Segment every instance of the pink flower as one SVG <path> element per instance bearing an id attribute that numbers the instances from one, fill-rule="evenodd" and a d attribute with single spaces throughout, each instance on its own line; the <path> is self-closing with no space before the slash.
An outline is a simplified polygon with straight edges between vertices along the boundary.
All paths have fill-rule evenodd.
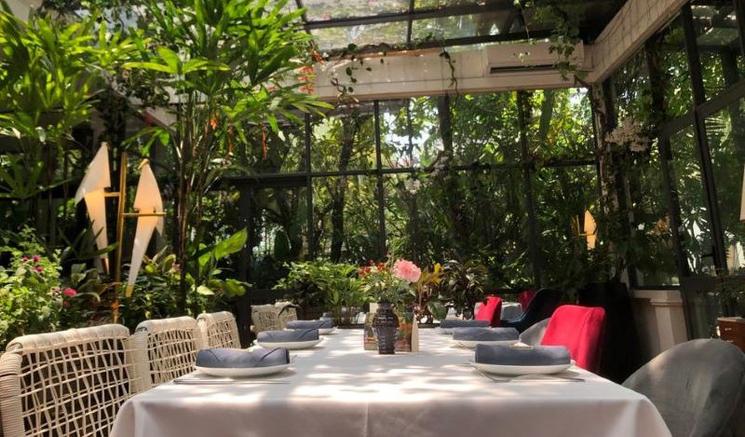
<path id="1" fill-rule="evenodd" d="M 68 287 L 63 290 L 63 295 L 67 297 L 73 297 L 77 295 L 78 293 L 75 289 L 71 288 Z"/>
<path id="2" fill-rule="evenodd" d="M 44 269 L 43 268 L 42 266 L 35 266 L 34 269 L 37 273 L 42 273 Z"/>
<path id="3" fill-rule="evenodd" d="M 32 261 L 35 263 L 36 263 L 40 262 L 41 258 L 39 255 L 35 255 L 32 257 Z"/>
<path id="4" fill-rule="evenodd" d="M 413 262 L 406 260 L 402 259 L 395 262 L 393 269 L 393 273 L 397 278 L 413 283 L 417 282 L 421 276 L 421 272 L 420 268 L 416 266 Z"/>

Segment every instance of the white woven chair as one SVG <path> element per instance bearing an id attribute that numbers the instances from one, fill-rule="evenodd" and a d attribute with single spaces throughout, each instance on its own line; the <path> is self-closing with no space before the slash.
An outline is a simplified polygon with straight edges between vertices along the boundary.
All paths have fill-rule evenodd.
<path id="1" fill-rule="evenodd" d="M 4 354 L 0 358 L 0 406 L 2 425 L 2 434 L 6 437 L 66 436 L 87 437 L 108 436 L 109 432 L 120 406 L 132 395 L 147 388 L 147 375 L 142 373 L 142 367 L 136 364 L 138 359 L 144 358 L 144 344 L 138 344 L 139 337 L 130 337 L 128 329 L 120 325 L 105 325 L 95 327 L 19 337 L 9 343 Z"/>
<path id="2" fill-rule="evenodd" d="M 150 383 L 154 386 L 167 382 L 191 372 L 195 370 L 196 355 L 198 351 L 204 347 L 204 341 L 196 320 L 190 317 L 184 316 L 174 318 L 155 320 L 148 320 L 140 323 L 136 329 L 136 333 L 145 336 L 146 352 L 146 359 L 149 365 Z"/>
<path id="3" fill-rule="evenodd" d="M 285 301 L 275 302 L 275 306 L 277 309 L 277 316 L 279 321 L 280 329 L 285 329 L 287 325 L 287 322 L 297 320 L 297 311 L 291 302 Z"/>
<path id="4" fill-rule="evenodd" d="M 288 321 L 297 320 L 297 314 L 296 309 L 292 307 L 288 307 L 289 302 L 279 302 L 275 304 L 259 305 L 255 305 L 251 307 L 252 331 L 256 333 L 272 330 L 280 330 L 286 328 Z"/>
<path id="5" fill-rule="evenodd" d="M 213 313 L 205 313 L 198 316 L 197 321 L 203 338 L 207 347 L 218 348 L 241 348 L 238 330 L 235 318 L 231 312 L 224 311 Z"/>

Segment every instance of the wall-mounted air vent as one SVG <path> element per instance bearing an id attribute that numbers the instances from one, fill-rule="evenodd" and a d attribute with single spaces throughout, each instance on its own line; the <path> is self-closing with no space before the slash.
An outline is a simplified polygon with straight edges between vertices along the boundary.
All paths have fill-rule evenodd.
<path id="1" fill-rule="evenodd" d="M 484 51 L 485 73 L 489 75 L 511 73 L 544 72 L 555 70 L 555 65 L 561 60 L 557 54 L 550 49 L 551 44 L 546 42 L 533 44 L 506 44 L 487 47 Z M 582 66 L 584 60 L 584 48 L 581 43 L 576 46 L 571 59 L 571 63 Z"/>

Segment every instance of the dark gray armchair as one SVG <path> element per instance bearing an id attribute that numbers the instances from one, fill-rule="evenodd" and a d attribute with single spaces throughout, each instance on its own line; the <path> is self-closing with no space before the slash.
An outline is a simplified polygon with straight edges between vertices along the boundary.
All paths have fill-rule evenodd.
<path id="1" fill-rule="evenodd" d="M 533 346 L 541 345 L 540 344 L 550 320 L 550 317 L 534 324 L 520 334 L 520 341 L 525 344 Z"/>
<path id="2" fill-rule="evenodd" d="M 699 339 L 680 344 L 662 353 L 631 375 L 622 385 L 647 396 L 656 407 L 669 427 L 673 437 L 740 437 L 745 435 L 745 354 L 738 348 L 721 340 L 709 339 Z"/>
<path id="3" fill-rule="evenodd" d="M 519 332 L 523 332 L 531 326 L 540 321 L 551 316 L 556 309 L 560 305 L 563 295 L 563 291 L 551 289 L 541 289 L 536 294 L 525 309 L 523 314 L 519 319 L 513 320 L 501 320 L 499 327 L 515 327 Z"/>

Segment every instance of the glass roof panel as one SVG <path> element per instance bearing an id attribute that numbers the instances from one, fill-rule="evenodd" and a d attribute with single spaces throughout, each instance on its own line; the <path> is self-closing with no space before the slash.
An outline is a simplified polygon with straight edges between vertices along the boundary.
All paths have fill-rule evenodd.
<path id="1" fill-rule="evenodd" d="M 496 35 L 508 32 L 505 27 L 511 25 L 509 12 L 502 11 L 488 13 L 439 17 L 435 18 L 416 20 L 413 22 L 412 33 L 412 40 L 418 42 L 432 40 L 443 40 L 467 37 L 471 36 Z"/>
<path id="2" fill-rule="evenodd" d="M 415 10 L 439 8 L 465 5 L 469 5 L 491 3 L 495 3 L 494 0 L 487 1 L 481 0 L 415 0 Z M 507 3 L 512 4 L 511 0 L 507 2 L 503 0 L 500 3 Z"/>
<path id="3" fill-rule="evenodd" d="M 376 52 L 381 44 L 392 50 L 427 47 L 431 45 L 453 46 L 519 40 L 529 37 L 546 38 L 557 23 L 552 21 L 553 15 L 545 12 L 538 13 L 535 7 L 517 7 L 514 0 L 413 0 L 414 10 L 408 11 L 412 0 L 302 0 L 302 4 L 306 9 L 306 27 L 316 38 L 319 48 L 324 51 L 337 51 L 345 49 L 351 44 Z M 561 13 L 578 17 L 580 37 L 586 42 L 593 41 L 626 0 L 577 0 L 561 6 Z"/>
<path id="4" fill-rule="evenodd" d="M 408 11 L 409 4 L 409 0 L 346 0 L 342 1 L 336 0 L 303 0 L 303 4 L 309 21 L 316 21 L 355 17 L 371 16 L 389 13 L 398 13 Z"/>
<path id="5" fill-rule="evenodd" d="M 395 45 L 405 44 L 406 40 L 407 24 L 404 20 L 397 22 L 390 22 L 353 26 L 324 28 L 310 30 L 320 50 L 325 51 L 336 49 L 344 49 L 350 44 L 354 44 L 359 47 L 382 44 Z"/>

